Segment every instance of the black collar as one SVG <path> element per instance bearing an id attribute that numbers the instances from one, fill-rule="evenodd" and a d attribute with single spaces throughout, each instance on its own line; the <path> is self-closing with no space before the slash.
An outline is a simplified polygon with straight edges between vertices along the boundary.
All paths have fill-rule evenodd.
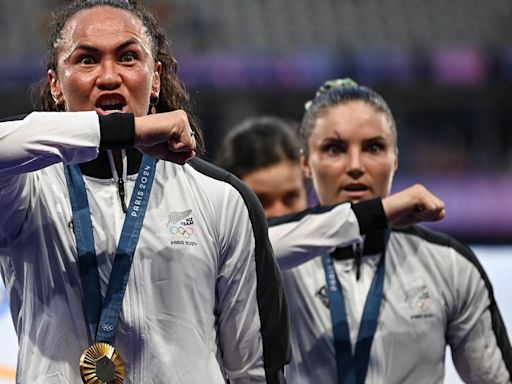
<path id="1" fill-rule="evenodd" d="M 93 160 L 80 164 L 80 168 L 83 174 L 89 176 L 102 179 L 108 179 L 113 177 L 107 153 L 105 149 L 100 149 L 97 157 Z M 143 156 L 141 152 L 134 148 L 130 148 L 126 150 L 128 163 L 128 170 L 127 174 L 132 175 L 138 173 Z"/>
<path id="2" fill-rule="evenodd" d="M 381 253 L 384 251 L 386 243 L 386 231 L 378 231 L 367 235 L 363 244 L 363 249 L 361 255 L 364 256 L 373 255 Z M 331 254 L 334 259 L 339 260 L 351 259 L 356 257 L 356 253 L 353 246 L 348 246 L 341 248 L 336 248 Z"/>

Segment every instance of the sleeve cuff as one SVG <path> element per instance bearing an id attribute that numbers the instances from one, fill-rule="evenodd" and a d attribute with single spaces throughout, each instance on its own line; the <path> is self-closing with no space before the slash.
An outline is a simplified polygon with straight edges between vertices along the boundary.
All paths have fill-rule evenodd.
<path id="1" fill-rule="evenodd" d="M 383 207 L 381 198 L 375 198 L 377 199 L 366 200 L 351 206 L 356 216 L 359 224 L 361 234 L 365 234 L 377 231 L 388 229 L 388 224 Z"/>
<path id="2" fill-rule="evenodd" d="M 134 115 L 131 113 L 113 113 L 106 115 L 99 115 L 100 131 L 101 136 L 100 143 L 100 148 L 113 149 L 121 149 L 132 148 L 135 143 L 135 124 Z"/>

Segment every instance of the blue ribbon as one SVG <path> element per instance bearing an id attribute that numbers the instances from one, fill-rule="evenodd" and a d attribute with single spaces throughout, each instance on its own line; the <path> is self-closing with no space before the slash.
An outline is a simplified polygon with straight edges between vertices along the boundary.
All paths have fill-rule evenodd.
<path id="1" fill-rule="evenodd" d="M 326 278 L 330 312 L 333 328 L 334 342 L 336 357 L 338 380 L 338 384 L 364 384 L 370 359 L 370 352 L 377 326 L 381 303 L 383 294 L 385 263 L 385 251 L 380 260 L 366 300 L 361 321 L 354 353 L 352 354 L 351 342 L 343 291 L 336 274 L 331 256 L 326 254 L 322 258 Z"/>
<path id="2" fill-rule="evenodd" d="M 142 162 L 124 222 L 112 269 L 106 294 L 102 301 L 92 224 L 85 185 L 80 169 L 78 165 L 65 166 L 65 174 L 68 187 L 73 215 L 73 229 L 76 239 L 80 274 L 84 299 L 84 312 L 87 319 L 89 331 L 94 342 L 103 342 L 112 344 L 117 327 L 135 250 L 137 245 L 151 191 L 156 165 L 156 159 L 144 156 Z"/>

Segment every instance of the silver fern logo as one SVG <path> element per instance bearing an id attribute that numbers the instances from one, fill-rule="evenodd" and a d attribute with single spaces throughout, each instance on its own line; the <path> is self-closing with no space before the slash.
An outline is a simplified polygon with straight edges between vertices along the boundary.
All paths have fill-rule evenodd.
<path id="1" fill-rule="evenodd" d="M 168 212 L 168 217 L 167 228 L 171 236 L 171 245 L 176 245 L 197 246 L 198 244 L 194 241 L 195 229 L 194 224 L 195 224 L 191 209 L 188 210 Z"/>
<path id="2" fill-rule="evenodd" d="M 189 210 L 174 212 L 170 212 L 168 215 L 168 222 L 167 226 L 172 225 L 173 225 L 186 218 L 193 212 L 190 208 Z"/>

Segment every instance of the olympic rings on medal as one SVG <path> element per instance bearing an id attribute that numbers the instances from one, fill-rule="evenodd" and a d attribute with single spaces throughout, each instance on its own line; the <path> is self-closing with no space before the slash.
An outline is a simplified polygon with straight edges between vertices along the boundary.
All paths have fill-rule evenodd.
<path id="1" fill-rule="evenodd" d="M 171 234 L 180 235 L 184 238 L 187 239 L 192 235 L 194 231 L 193 230 L 191 227 L 186 227 L 178 226 L 178 227 L 173 225 L 169 227 Z"/>

